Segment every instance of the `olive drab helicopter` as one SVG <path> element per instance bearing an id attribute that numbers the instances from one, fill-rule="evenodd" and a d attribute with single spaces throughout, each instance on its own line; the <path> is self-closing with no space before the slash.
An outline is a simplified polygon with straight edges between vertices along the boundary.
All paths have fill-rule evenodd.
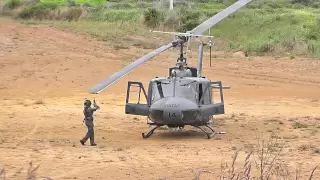
<path id="1" fill-rule="evenodd" d="M 209 139 L 216 134 L 222 134 L 225 132 L 216 132 L 208 125 L 214 115 L 225 114 L 224 106 L 223 89 L 227 89 L 231 87 L 223 87 L 221 81 L 212 81 L 202 76 L 202 59 L 204 46 L 212 46 L 212 43 L 206 43 L 202 41 L 199 46 L 197 67 L 188 67 L 186 59 L 183 52 L 184 44 L 189 42 L 191 38 L 206 37 L 210 37 L 201 34 L 203 33 L 245 5 L 253 0 L 240 0 L 207 20 L 192 30 L 185 33 L 171 32 L 162 32 L 172 34 L 174 38 L 173 41 L 143 56 L 125 67 L 97 85 L 88 92 L 97 94 L 139 66 L 153 57 L 173 47 L 178 47 L 180 50 L 180 54 L 174 67 L 169 68 L 169 77 L 157 77 L 150 80 L 147 94 L 141 82 L 128 81 L 127 93 L 125 109 L 125 113 L 134 115 L 147 116 L 147 124 L 154 126 L 146 135 L 142 133 L 142 138 L 147 138 L 153 134 L 154 130 L 162 126 L 167 126 L 171 128 L 182 128 L 187 125 L 198 128 L 204 132 Z M 138 103 L 129 103 L 131 85 L 139 87 L 139 99 Z M 220 96 L 217 102 L 213 102 L 213 89 L 217 89 Z M 146 104 L 140 103 L 140 98 L 141 90 L 146 100 Z M 208 128 L 213 132 L 209 133 L 203 129 L 203 125 Z"/>

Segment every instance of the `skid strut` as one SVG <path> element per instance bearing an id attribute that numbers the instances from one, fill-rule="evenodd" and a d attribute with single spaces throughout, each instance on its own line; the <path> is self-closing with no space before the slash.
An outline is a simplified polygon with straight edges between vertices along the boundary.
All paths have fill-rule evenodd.
<path id="1" fill-rule="evenodd" d="M 147 133 L 147 135 L 144 134 L 146 133 L 142 133 L 142 137 L 145 139 L 151 136 L 156 129 L 162 126 L 157 126 L 153 128 Z"/>
<path id="2" fill-rule="evenodd" d="M 204 132 L 207 136 L 208 139 L 211 139 L 214 135 L 219 134 L 225 134 L 225 132 L 215 132 L 211 127 L 207 125 L 202 125 L 205 126 L 211 130 L 212 132 L 210 133 L 205 130 L 205 129 L 200 126 L 192 126 L 197 128 Z M 145 139 L 149 137 L 153 134 L 156 129 L 164 125 L 157 125 L 157 126 L 153 128 L 145 135 L 145 133 L 142 133 L 142 137 Z"/>
<path id="3" fill-rule="evenodd" d="M 193 126 L 201 130 L 207 135 L 208 139 L 211 139 L 214 135 L 219 134 L 225 134 L 225 132 L 215 132 L 210 126 L 206 125 L 204 125 L 212 131 L 212 133 L 210 133 L 204 130 L 202 127 L 198 126 Z"/>

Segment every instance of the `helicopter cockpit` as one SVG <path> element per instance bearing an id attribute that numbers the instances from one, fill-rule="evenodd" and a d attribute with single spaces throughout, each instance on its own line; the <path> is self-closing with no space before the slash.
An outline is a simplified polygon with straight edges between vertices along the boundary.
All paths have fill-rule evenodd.
<path id="1" fill-rule="evenodd" d="M 152 93 L 151 99 L 151 103 L 152 103 L 163 98 L 170 97 L 175 97 L 184 98 L 197 104 L 210 104 L 211 102 L 211 96 L 210 89 L 208 89 L 204 93 L 204 88 L 207 82 L 202 82 L 198 80 L 200 79 L 194 78 L 169 78 L 167 79 L 161 79 L 153 81 L 151 85 Z M 199 102 L 202 96 L 205 96 L 202 101 L 203 102 Z"/>

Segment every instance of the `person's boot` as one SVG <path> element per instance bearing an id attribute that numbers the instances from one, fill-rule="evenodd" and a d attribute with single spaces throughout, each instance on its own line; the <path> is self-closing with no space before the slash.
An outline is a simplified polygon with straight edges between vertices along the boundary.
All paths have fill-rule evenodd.
<path id="1" fill-rule="evenodd" d="M 85 142 L 82 140 L 80 140 L 80 143 L 83 145 L 85 145 Z"/>
<path id="2" fill-rule="evenodd" d="M 97 144 L 96 143 L 92 143 L 91 146 L 97 146 Z"/>

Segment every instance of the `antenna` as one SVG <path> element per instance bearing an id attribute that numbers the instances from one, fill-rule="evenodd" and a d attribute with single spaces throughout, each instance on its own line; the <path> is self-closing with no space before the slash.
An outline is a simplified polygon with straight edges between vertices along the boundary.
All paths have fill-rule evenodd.
<path id="1" fill-rule="evenodd" d="M 209 45 L 210 49 L 210 66 L 211 68 L 211 64 L 212 54 L 212 44 L 210 40 L 209 44 L 210 43 Z"/>

